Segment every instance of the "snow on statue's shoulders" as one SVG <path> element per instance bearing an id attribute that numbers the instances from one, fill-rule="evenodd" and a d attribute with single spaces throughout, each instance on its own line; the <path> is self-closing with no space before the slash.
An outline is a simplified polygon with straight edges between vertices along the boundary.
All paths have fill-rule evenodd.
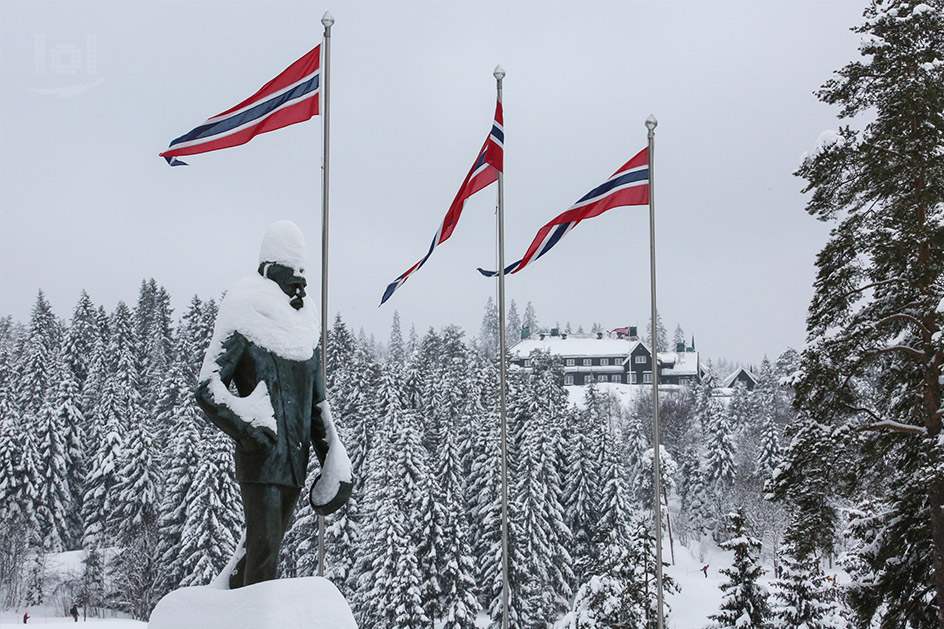
<path id="1" fill-rule="evenodd" d="M 245 629 L 303 627 L 314 629 L 356 629 L 357 625 L 348 604 L 334 585 L 326 579 L 317 577 L 266 581 L 234 590 L 223 589 L 207 586 L 181 588 L 165 596 L 153 610 L 147 629 Z"/>
<path id="2" fill-rule="evenodd" d="M 297 311 L 290 305 L 290 301 L 276 283 L 257 274 L 252 274 L 241 279 L 227 292 L 220 305 L 209 355 L 216 355 L 222 351 L 222 344 L 236 331 L 251 342 L 289 360 L 310 360 L 316 345 L 318 333 L 313 309 L 307 304 Z"/>

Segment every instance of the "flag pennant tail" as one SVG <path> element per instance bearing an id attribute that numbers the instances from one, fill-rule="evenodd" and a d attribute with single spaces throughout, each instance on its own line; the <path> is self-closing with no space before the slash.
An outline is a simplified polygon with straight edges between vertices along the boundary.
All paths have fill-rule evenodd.
<path id="1" fill-rule="evenodd" d="M 178 156 L 198 154 L 245 144 L 257 135 L 305 121 L 319 114 L 320 100 L 320 45 L 318 45 L 265 85 L 252 96 L 230 109 L 209 119 L 199 126 L 172 141 L 168 149 L 160 154 L 171 166 L 188 165 L 180 160 L 173 160 Z"/>
<path id="2" fill-rule="evenodd" d="M 490 132 L 471 169 L 463 181 L 439 228 L 425 257 L 387 286 L 380 305 L 386 302 L 403 283 L 427 261 L 437 246 L 446 241 L 454 232 L 468 198 L 496 181 L 503 168 L 503 148 L 504 138 L 502 105 L 498 101 Z"/>
<path id="3" fill-rule="evenodd" d="M 648 148 L 641 151 L 615 172 L 609 179 L 586 194 L 567 210 L 542 227 L 537 233 L 521 260 L 506 267 L 503 273 L 510 274 L 517 273 L 549 251 L 570 231 L 582 221 L 597 216 L 615 207 L 646 205 L 649 203 L 649 179 Z M 479 268 L 479 272 L 486 277 L 495 277 L 499 273 Z"/>

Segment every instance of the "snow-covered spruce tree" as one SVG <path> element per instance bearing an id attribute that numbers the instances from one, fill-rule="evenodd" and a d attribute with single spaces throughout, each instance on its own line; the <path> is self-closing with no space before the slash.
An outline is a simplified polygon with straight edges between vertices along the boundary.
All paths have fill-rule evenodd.
<path id="1" fill-rule="evenodd" d="M 521 318 L 517 308 L 516 302 L 512 299 L 510 302 L 506 316 L 506 341 L 509 347 L 518 341 L 520 338 L 522 326 L 521 322 Z"/>
<path id="2" fill-rule="evenodd" d="M 491 296 L 487 300 L 481 324 L 478 340 L 478 346 L 483 355 L 489 358 L 496 358 L 499 342 L 499 329 L 498 310 Z"/>
<path id="3" fill-rule="evenodd" d="M 137 360 L 141 368 L 139 387 L 144 404 L 148 408 L 154 408 L 161 391 L 164 376 L 167 372 L 174 357 L 174 343 L 172 327 L 172 310 L 170 306 L 170 298 L 166 290 L 152 278 L 141 283 L 138 304 L 134 311 L 134 318 Z"/>
<path id="4" fill-rule="evenodd" d="M 514 608 L 521 627 L 544 627 L 567 609 L 573 581 L 572 562 L 567 544 L 571 534 L 565 522 L 561 503 L 563 486 L 559 471 L 558 442 L 561 438 L 560 422 L 566 407 L 566 393 L 563 388 L 563 374 L 559 359 L 536 353 L 532 355 L 531 386 L 514 391 L 520 398 L 508 406 L 515 408 L 515 419 L 520 437 L 510 482 L 510 515 L 509 530 L 512 570 L 510 583 Z M 493 618 L 497 607 L 497 601 L 492 604 Z"/>
<path id="5" fill-rule="evenodd" d="M 729 515 L 730 521 L 729 530 L 731 537 L 720 545 L 722 549 L 734 551 L 734 561 L 732 567 L 719 570 L 728 579 L 720 587 L 724 593 L 720 611 L 709 617 L 712 622 L 707 625 L 707 629 L 743 629 L 747 627 L 756 628 L 764 627 L 770 613 L 766 589 L 756 583 L 763 572 L 757 561 L 757 555 L 761 546 L 760 542 L 748 533 L 743 510 L 739 508 L 736 512 Z"/>
<path id="6" fill-rule="evenodd" d="M 819 568 L 818 562 L 811 557 L 801 558 L 795 556 L 795 551 L 789 544 L 781 550 L 780 557 L 781 574 L 775 583 L 769 626 L 773 629 L 795 629 L 801 627 L 808 629 L 845 629 L 849 626 L 847 620 L 843 618 L 840 603 L 836 599 L 835 581 L 829 581 Z"/>
<path id="7" fill-rule="evenodd" d="M 422 574 L 418 562 L 416 532 L 420 528 L 415 506 L 427 481 L 416 417 L 404 403 L 397 370 L 385 369 L 382 375 L 378 392 L 380 419 L 376 424 L 374 445 L 367 457 L 364 511 L 373 514 L 364 524 L 361 550 L 357 565 L 358 578 L 354 610 L 361 626 L 417 627 L 424 626 L 431 622 L 425 613 L 420 592 Z"/>
<path id="8" fill-rule="evenodd" d="M 825 555 L 831 553 L 837 541 L 838 511 L 832 470 L 837 464 L 841 443 L 828 427 L 805 414 L 790 429 L 791 441 L 780 464 L 766 485 L 770 497 L 782 502 L 791 514 L 791 524 L 788 540 L 801 555 Z"/>
<path id="9" fill-rule="evenodd" d="M 34 421 L 41 408 L 52 378 L 52 371 L 55 365 L 55 358 L 59 349 L 61 334 L 59 325 L 43 292 L 39 291 L 36 302 L 33 307 L 27 334 L 24 340 L 23 351 L 16 366 L 18 374 L 18 406 L 22 414 L 21 421 L 28 423 Z"/>
<path id="10" fill-rule="evenodd" d="M 478 599 L 485 602 L 500 601 L 502 582 L 501 555 L 501 474 L 500 429 L 498 402 L 498 376 L 496 366 L 489 361 L 481 360 L 475 373 L 474 393 L 471 400 L 469 410 L 471 418 L 466 442 L 462 444 L 464 468 L 468 470 L 469 484 L 467 505 L 470 516 L 470 529 L 476 532 L 472 537 L 472 552 L 478 569 L 476 577 Z"/>
<path id="11" fill-rule="evenodd" d="M 683 512 L 686 513 L 688 530 L 695 540 L 699 540 L 710 531 L 712 520 L 712 507 L 705 473 L 701 466 L 700 461 L 696 457 L 688 473 L 689 490 L 687 495 L 686 502 L 683 506 Z M 683 475 L 687 474 L 684 469 Z"/>
<path id="12" fill-rule="evenodd" d="M 165 482 L 158 511 L 159 540 L 156 551 L 160 567 L 161 576 L 158 587 L 161 595 L 177 588 L 188 575 L 189 568 L 185 564 L 187 557 L 182 550 L 185 537 L 191 535 L 186 529 L 189 513 L 186 498 L 194 482 L 194 477 L 201 457 L 196 406 L 192 401 L 192 384 L 185 381 L 183 361 L 177 360 L 165 379 L 160 405 L 164 410 L 158 417 L 158 423 L 169 427 L 168 453 L 165 459 Z"/>
<path id="13" fill-rule="evenodd" d="M 570 430 L 567 446 L 566 475 L 566 484 L 564 496 L 566 522 L 574 537 L 570 545 L 578 583 L 583 582 L 588 575 L 579 569 L 595 554 L 593 541 L 598 537 L 597 528 L 600 520 L 601 478 L 601 454 L 604 449 L 604 436 L 607 419 L 601 393 L 594 384 L 586 387 L 583 410 L 571 410 L 567 423 Z"/>
<path id="14" fill-rule="evenodd" d="M 86 418 L 81 409 L 82 396 L 78 382 L 63 353 L 55 377 L 57 382 L 56 387 L 50 394 L 59 424 L 62 428 L 63 449 L 63 462 L 65 470 L 65 486 L 69 492 L 68 496 L 69 506 L 66 511 L 67 536 L 65 540 L 67 550 L 80 548 L 83 527 L 80 516 L 84 482 L 87 469 L 84 450 Z"/>
<path id="15" fill-rule="evenodd" d="M 63 340 L 63 353 L 64 359 L 71 369 L 80 391 L 87 377 L 94 350 L 100 336 L 100 332 L 95 315 L 94 307 L 88 294 L 83 290 L 73 312 L 72 318 Z"/>
<path id="16" fill-rule="evenodd" d="M 399 312 L 395 310 L 393 316 L 390 335 L 387 350 L 387 354 L 386 367 L 398 370 L 404 368 L 407 358 L 407 349 L 403 341 Z"/>
<path id="17" fill-rule="evenodd" d="M 44 589 L 46 578 L 46 554 L 39 549 L 37 550 L 30 559 L 28 569 L 28 576 L 26 590 L 25 605 L 34 607 L 44 604 Z"/>
<path id="18" fill-rule="evenodd" d="M 204 585 L 210 582 L 224 567 L 234 551 L 242 525 L 238 490 L 233 480 L 231 445 L 229 437 L 220 431 L 216 432 L 199 451 L 199 464 L 193 473 L 194 479 L 185 497 L 186 513 L 180 535 L 183 579 L 180 586 Z"/>
<path id="19" fill-rule="evenodd" d="M 90 440 L 89 469 L 84 489 L 82 512 L 84 527 L 83 546 L 101 548 L 112 545 L 121 517 L 115 512 L 118 507 L 116 487 L 122 479 L 121 468 L 127 463 L 125 450 L 128 443 L 129 424 L 133 419 L 140 423 L 142 415 L 135 368 L 133 330 L 130 310 L 120 301 L 109 322 L 110 336 L 108 345 L 103 355 L 108 363 L 102 376 L 101 390 L 92 413 L 88 436 Z M 129 506 L 137 499 L 127 492 L 124 496 Z M 98 374 L 95 366 L 95 377 L 90 376 L 86 384 L 97 382 Z"/>
<path id="20" fill-rule="evenodd" d="M 365 460 L 371 444 L 375 416 L 373 392 L 377 389 L 377 367 L 368 350 L 356 339 L 338 314 L 328 336 L 327 369 L 327 393 L 338 430 L 352 463 L 355 485 L 350 499 L 342 509 L 328 517 L 326 523 L 326 574 L 347 597 L 353 593 L 356 582 L 355 562 L 358 554 L 359 532 L 363 519 L 361 508 L 364 500 Z M 285 541 L 297 540 L 296 566 L 300 576 L 317 574 L 317 517 L 304 499 L 299 506 L 295 521 Z M 312 464 L 317 466 L 316 458 L 312 457 Z"/>
<path id="21" fill-rule="evenodd" d="M 71 459 L 65 439 L 66 433 L 64 422 L 57 409 L 55 391 L 45 399 L 38 416 L 37 436 L 38 456 L 37 463 L 39 475 L 42 481 L 38 488 L 36 507 L 44 551 L 57 553 L 70 548 L 73 536 L 69 521 L 76 508 L 74 493 L 70 487 L 68 471 L 71 464 Z"/>
<path id="22" fill-rule="evenodd" d="M 539 324 L 533 304 L 529 301 L 526 305 L 521 324 L 523 329 L 528 329 L 531 335 L 535 335 L 542 330 Z"/>
<path id="23" fill-rule="evenodd" d="M 720 534 L 724 527 L 723 516 L 731 507 L 732 502 L 730 489 L 734 483 L 737 467 L 735 458 L 736 449 L 732 427 L 728 417 L 717 399 L 709 397 L 706 402 L 705 410 L 706 414 L 702 420 L 705 430 L 707 456 L 705 462 L 705 479 L 709 490 L 708 494 L 713 497 L 713 516 L 715 520 L 715 533 Z"/>
<path id="24" fill-rule="evenodd" d="M 668 351 L 675 348 L 673 347 L 669 347 L 668 342 L 669 339 L 667 331 L 663 323 L 660 313 L 657 313 L 656 324 L 656 332 L 658 348 L 658 351 Z M 646 334 L 644 341 L 648 347 L 651 343 L 652 335 L 652 323 L 651 318 L 647 321 Z"/>
<path id="25" fill-rule="evenodd" d="M 815 153 L 805 158 L 798 171 L 812 194 L 806 210 L 818 219 L 835 223 L 828 242 L 817 258 L 818 272 L 808 318 L 808 342 L 795 383 L 798 405 L 831 433 L 837 429 L 876 431 L 866 439 L 855 439 L 847 432 L 824 447 L 848 446 L 857 485 L 878 493 L 883 504 L 879 512 L 885 523 L 873 540 L 875 558 L 882 560 L 871 588 L 880 602 L 873 610 L 884 626 L 944 627 L 944 448 L 940 445 L 944 314 L 940 308 L 944 288 L 944 1 L 873 0 L 865 12 L 865 22 L 854 30 L 862 35 L 861 59 L 844 66 L 818 93 L 821 100 L 840 107 L 840 117 L 871 120 L 859 131 L 847 126 L 834 133 L 823 133 Z M 872 377 L 880 395 L 863 396 L 863 379 Z M 924 592 L 934 592 L 935 603 L 927 605 Z"/>
<path id="26" fill-rule="evenodd" d="M 458 425 L 472 420 L 467 410 L 456 417 L 453 424 L 443 424 L 443 433 L 440 443 L 436 488 L 439 501 L 444 513 L 441 521 L 436 560 L 438 573 L 435 581 L 438 592 L 437 616 L 442 623 L 442 629 L 472 629 L 475 625 L 475 618 L 480 606 L 474 594 L 476 566 L 472 557 L 468 526 L 469 515 L 466 511 L 462 496 L 461 469 L 457 439 Z"/>
<path id="27" fill-rule="evenodd" d="M 620 525 L 608 531 L 602 545 L 598 568 L 579 589 L 571 609 L 562 623 L 564 629 L 607 629 L 621 627 L 652 627 L 656 625 L 658 597 L 656 592 L 654 541 L 649 534 L 648 515 L 641 512 L 631 516 Z M 669 594 L 679 590 L 670 576 L 663 574 L 664 593 Z"/>

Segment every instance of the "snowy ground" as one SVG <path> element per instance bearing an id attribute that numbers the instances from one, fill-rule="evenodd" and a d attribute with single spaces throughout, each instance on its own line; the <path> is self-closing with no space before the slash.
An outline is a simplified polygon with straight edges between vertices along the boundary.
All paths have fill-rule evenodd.
<path id="1" fill-rule="evenodd" d="M 89 618 L 87 622 L 83 622 L 81 614 L 77 625 L 71 617 L 63 617 L 60 611 L 45 607 L 29 609 L 30 620 L 27 626 L 57 626 L 65 628 L 73 625 L 97 629 L 144 629 L 147 625 L 145 623 L 128 619 L 116 618 L 101 619 L 97 618 Z M 16 611 L 8 610 L 0 613 L 0 627 L 22 626 L 23 609 Z"/>
<path id="2" fill-rule="evenodd" d="M 675 564 L 668 567 L 666 571 L 682 589 L 679 593 L 668 596 L 666 600 L 671 609 L 666 625 L 667 629 L 701 629 L 707 624 L 709 616 L 718 611 L 722 598 L 721 585 L 726 579 L 718 570 L 732 566 L 733 552 L 720 550 L 711 543 L 701 562 L 697 548 L 692 550 L 676 545 L 675 552 Z M 774 580 L 773 567 L 768 564 L 762 564 L 766 573 L 760 580 L 761 584 L 773 591 L 771 584 Z M 838 583 L 848 583 L 848 576 L 839 569 L 826 569 L 825 573 L 838 579 Z M 662 558 L 667 562 L 671 559 L 667 544 Z M 701 569 L 705 564 L 709 565 L 707 578 Z"/>

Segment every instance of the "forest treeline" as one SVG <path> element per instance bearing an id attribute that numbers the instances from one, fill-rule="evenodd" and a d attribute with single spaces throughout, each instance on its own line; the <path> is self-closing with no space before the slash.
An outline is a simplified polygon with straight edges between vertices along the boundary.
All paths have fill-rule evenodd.
<path id="1" fill-rule="evenodd" d="M 3 604 L 42 604 L 50 594 L 94 608 L 115 608 L 144 619 L 162 595 L 178 587 L 208 583 L 228 561 L 242 528 L 239 491 L 233 477 L 232 442 L 202 415 L 192 395 L 217 312 L 216 302 L 194 297 L 182 315 L 175 318 L 167 291 L 153 280 L 143 282 L 134 308 L 121 303 L 109 314 L 83 292 L 69 321 L 58 320 L 41 292 L 26 324 L 0 319 L 0 528 L 0 594 Z M 327 356 L 329 398 L 354 465 L 357 486 L 349 505 L 327 521 L 327 573 L 346 594 L 363 626 L 425 626 L 435 619 L 449 627 L 469 627 L 482 609 L 498 619 L 501 601 L 498 364 L 483 348 L 487 329 L 471 340 L 455 325 L 403 337 L 398 316 L 383 348 L 362 333 L 355 335 L 339 315 L 330 329 Z M 534 355 L 530 372 L 511 369 L 508 386 L 511 586 L 514 627 L 550 626 L 575 605 L 594 605 L 592 597 L 577 595 L 593 576 L 609 574 L 621 584 L 622 618 L 652 618 L 655 601 L 651 515 L 651 394 L 644 386 L 627 406 L 597 386 L 586 387 L 573 405 L 563 384 L 563 365 L 554 356 Z M 782 508 L 764 500 L 763 485 L 778 466 L 784 433 L 793 422 L 790 390 L 777 383 L 796 369 L 797 354 L 791 350 L 758 368 L 759 386 L 722 398 L 712 372 L 698 386 L 674 390 L 661 400 L 664 527 L 672 543 L 692 546 L 727 539 L 728 514 L 740 506 L 772 565 L 786 522 Z M 317 570 L 317 518 L 301 500 L 283 549 L 282 576 L 312 575 Z M 67 580 L 45 569 L 50 554 L 68 550 L 82 550 L 84 569 Z"/>

